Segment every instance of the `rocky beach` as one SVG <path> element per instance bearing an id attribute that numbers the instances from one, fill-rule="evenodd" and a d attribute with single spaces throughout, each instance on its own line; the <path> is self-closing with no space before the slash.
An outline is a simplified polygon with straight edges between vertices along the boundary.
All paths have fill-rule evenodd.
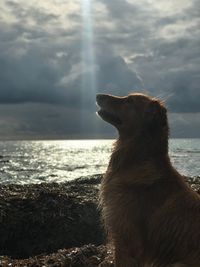
<path id="1" fill-rule="evenodd" d="M 113 266 L 112 259 L 112 250 L 106 247 L 105 235 L 101 225 L 100 216 L 97 206 L 99 186 L 102 174 L 90 177 L 80 178 L 70 182 L 62 183 L 49 183 L 22 185 L 0 185 L 0 267 L 13 266 L 27 266 L 38 267 L 42 266 L 57 267 L 91 267 L 102 266 L 104 267 Z M 200 176 L 193 178 L 186 178 L 187 181 L 194 190 L 200 193 Z"/>

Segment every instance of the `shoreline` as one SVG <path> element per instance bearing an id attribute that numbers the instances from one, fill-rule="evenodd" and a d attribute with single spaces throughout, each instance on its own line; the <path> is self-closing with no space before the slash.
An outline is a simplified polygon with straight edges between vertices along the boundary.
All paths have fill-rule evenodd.
<path id="1" fill-rule="evenodd" d="M 63 183 L 49 183 L 18 185 L 13 184 L 5 185 L 0 185 L 0 267 L 13 266 L 30 266 L 34 267 L 45 266 L 54 267 L 58 266 L 75 267 L 95 267 L 105 260 L 105 267 L 112 266 L 112 253 L 105 247 L 105 235 L 101 224 L 99 212 L 97 208 L 98 194 L 98 190 L 102 174 L 92 176 L 79 178 L 75 180 Z M 200 194 L 200 176 L 186 179 L 191 187 Z"/>

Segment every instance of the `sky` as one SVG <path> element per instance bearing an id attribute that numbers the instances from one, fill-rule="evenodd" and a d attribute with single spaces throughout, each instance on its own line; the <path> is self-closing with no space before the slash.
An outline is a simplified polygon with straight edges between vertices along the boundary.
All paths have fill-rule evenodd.
<path id="1" fill-rule="evenodd" d="M 164 100 L 167 106 L 172 137 L 200 137 L 200 16 L 200 2 L 196 0 L 63 0 L 0 0 L 0 139 L 49 139 L 112 138 L 117 134 L 112 127 L 99 119 L 96 114 L 95 94 L 100 93 L 107 93 L 122 96 L 134 92 L 142 92 Z"/>

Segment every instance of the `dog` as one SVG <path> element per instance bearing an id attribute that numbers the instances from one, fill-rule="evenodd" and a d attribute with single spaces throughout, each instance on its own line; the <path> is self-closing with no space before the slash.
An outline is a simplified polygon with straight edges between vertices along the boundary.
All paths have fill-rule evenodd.
<path id="1" fill-rule="evenodd" d="M 101 184 L 99 202 L 103 220 L 109 241 L 114 248 L 114 261 L 115 267 L 167 267 L 172 266 L 181 267 L 200 267 L 200 196 L 189 187 L 186 183 L 183 176 L 180 175 L 172 165 L 168 153 L 168 147 L 169 129 L 167 115 L 167 110 L 162 102 L 156 99 L 143 94 L 136 93 L 123 97 L 119 97 L 106 94 L 98 94 L 96 98 L 99 108 L 98 114 L 102 119 L 111 124 L 118 130 L 119 136 L 114 147 L 106 173 L 102 180 Z"/>

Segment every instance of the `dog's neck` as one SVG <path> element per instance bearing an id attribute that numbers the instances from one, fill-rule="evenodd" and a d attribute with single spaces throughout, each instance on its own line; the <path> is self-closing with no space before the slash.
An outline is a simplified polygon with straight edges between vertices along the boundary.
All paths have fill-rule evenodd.
<path id="1" fill-rule="evenodd" d="M 168 134 L 165 136 L 160 135 L 151 137 L 146 134 L 146 136 L 142 135 L 134 136 L 134 138 L 124 138 L 123 136 L 119 136 L 118 140 L 116 141 L 109 165 L 110 169 L 117 171 L 121 169 L 132 167 L 135 165 L 137 166 L 149 161 L 154 162 L 154 163 L 159 162 L 159 164 L 163 162 L 169 161 L 168 150 Z"/>

